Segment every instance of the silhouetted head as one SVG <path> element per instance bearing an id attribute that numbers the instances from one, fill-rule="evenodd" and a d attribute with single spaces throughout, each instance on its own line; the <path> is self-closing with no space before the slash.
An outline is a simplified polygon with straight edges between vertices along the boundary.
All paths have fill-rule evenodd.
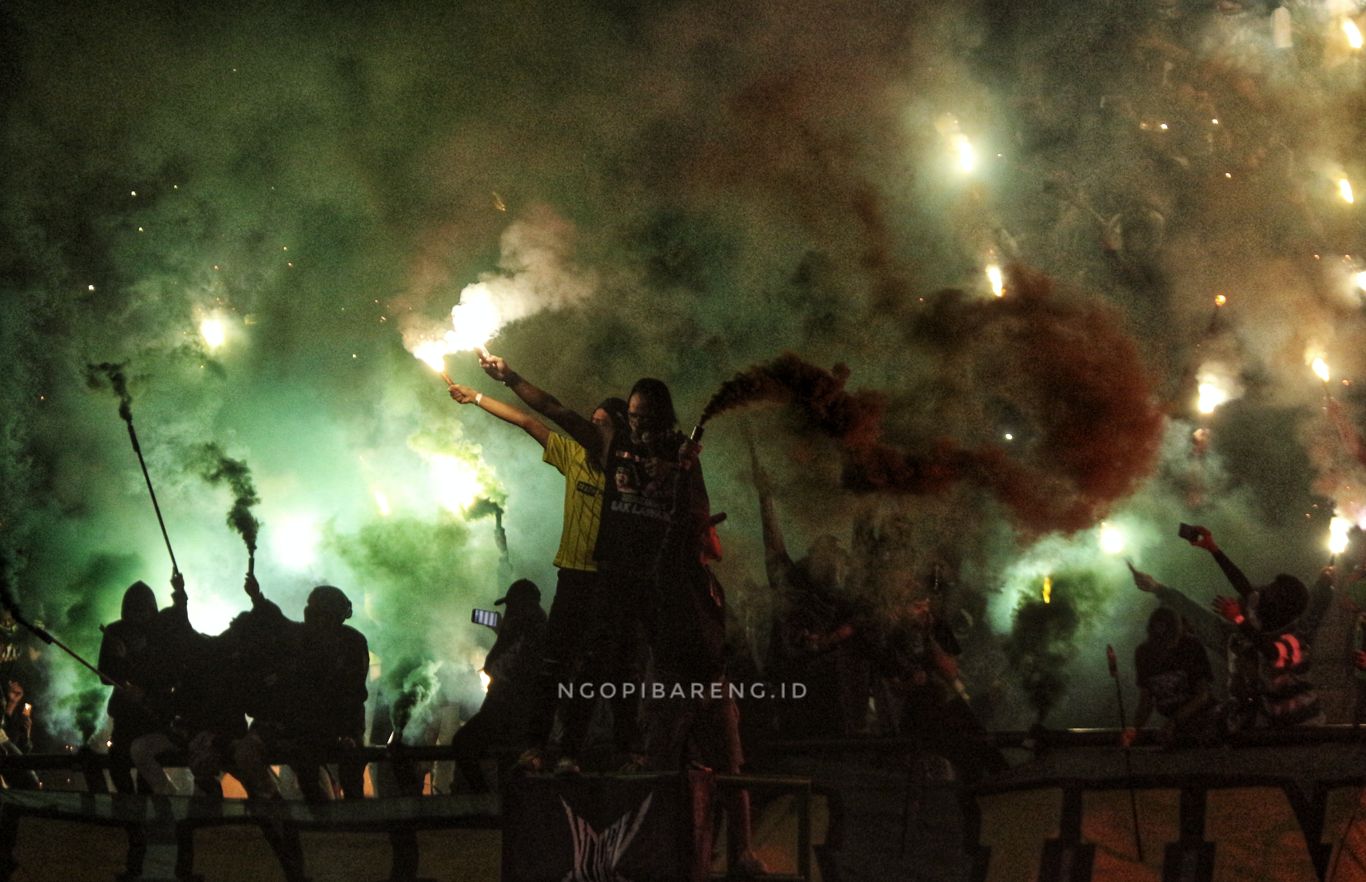
<path id="1" fill-rule="evenodd" d="M 1148 641 L 1159 647 L 1169 648 L 1175 645 L 1181 636 L 1183 629 L 1181 618 L 1175 611 L 1167 607 L 1157 607 L 1149 617 L 1147 625 L 1147 635 Z"/>
<path id="2" fill-rule="evenodd" d="M 677 428 L 677 418 L 669 389 L 661 380 L 643 377 L 634 384 L 628 397 L 627 420 L 634 440 L 643 441 L 659 434 Z"/>
<path id="3" fill-rule="evenodd" d="M 1260 589 L 1256 610 L 1259 623 L 1264 631 L 1278 631 L 1288 626 L 1304 612 L 1308 603 L 1308 590 L 1298 578 L 1285 574 L 1278 574 L 1271 583 Z"/>
<path id="4" fill-rule="evenodd" d="M 121 611 L 121 620 L 137 623 L 147 623 L 151 621 L 157 616 L 158 610 L 157 600 L 153 591 L 147 584 L 139 580 L 128 587 L 123 597 Z"/>
<path id="5" fill-rule="evenodd" d="M 323 585 L 315 588 L 309 593 L 304 612 L 304 621 L 308 624 L 339 626 L 353 615 L 352 604 L 342 590 L 332 585 Z"/>
<path id="6" fill-rule="evenodd" d="M 522 610 L 540 606 L 541 592 L 535 583 L 527 579 L 519 579 L 510 586 L 506 595 L 495 601 L 495 605 L 506 605 L 510 613 Z"/>

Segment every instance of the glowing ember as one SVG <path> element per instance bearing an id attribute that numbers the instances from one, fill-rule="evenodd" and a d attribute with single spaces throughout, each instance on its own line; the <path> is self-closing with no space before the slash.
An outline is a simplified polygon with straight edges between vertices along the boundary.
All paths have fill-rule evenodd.
<path id="1" fill-rule="evenodd" d="M 1005 292 L 1003 271 L 999 265 L 991 264 L 986 267 L 985 272 L 989 282 L 993 294 L 997 297 L 1003 297 Z"/>
<path id="2" fill-rule="evenodd" d="M 1363 48 L 1363 36 L 1360 30 L 1354 21 L 1349 18 L 1345 18 L 1342 22 L 1342 30 L 1346 37 L 1349 45 L 1354 50 L 1359 50 Z"/>
<path id="3" fill-rule="evenodd" d="M 1214 299 L 1215 307 L 1222 307 L 1226 305 L 1227 301 L 1227 297 L 1223 294 L 1217 294 Z"/>
<path id="4" fill-rule="evenodd" d="M 1044 576 L 1041 594 L 1043 602 L 1047 604 L 1051 603 L 1052 589 L 1052 581 L 1051 576 Z"/>
<path id="5" fill-rule="evenodd" d="M 1354 195 L 1351 182 L 1347 178 L 1343 177 L 1337 180 L 1338 196 L 1345 202 L 1349 204 L 1354 204 Z"/>
<path id="6" fill-rule="evenodd" d="M 1117 555 L 1123 553 L 1127 546 L 1127 537 L 1121 528 L 1109 522 L 1102 522 L 1099 529 L 1098 542 L 1102 552 L 1109 555 Z"/>
<path id="7" fill-rule="evenodd" d="M 1349 534 L 1354 525 L 1350 519 L 1334 516 L 1330 522 L 1328 548 L 1333 555 L 1341 554 L 1346 551 L 1349 543 Z"/>
<path id="8" fill-rule="evenodd" d="M 210 351 L 215 351 L 223 345 L 226 339 L 226 329 L 221 319 L 214 316 L 203 318 L 199 325 L 199 332 L 205 344 Z"/>

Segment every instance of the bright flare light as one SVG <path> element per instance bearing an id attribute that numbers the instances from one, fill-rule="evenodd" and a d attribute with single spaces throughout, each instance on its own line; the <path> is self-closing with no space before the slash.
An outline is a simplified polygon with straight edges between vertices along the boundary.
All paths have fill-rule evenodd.
<path id="1" fill-rule="evenodd" d="M 1345 177 L 1337 179 L 1338 196 L 1345 202 L 1349 204 L 1354 204 L 1354 194 L 1351 182 Z"/>
<path id="2" fill-rule="evenodd" d="M 424 362 L 434 370 L 440 372 L 445 370 L 444 360 L 447 350 L 444 338 L 425 342 L 414 346 L 412 351 L 415 357 Z"/>
<path id="3" fill-rule="evenodd" d="M 1044 603 L 1047 604 L 1051 603 L 1052 589 L 1052 581 L 1051 576 L 1046 575 L 1043 580 L 1041 595 Z"/>
<path id="4" fill-rule="evenodd" d="M 453 331 L 446 337 L 455 347 L 455 351 L 477 350 L 483 348 L 490 338 L 495 335 L 501 326 L 502 320 L 487 285 L 478 283 L 464 287 L 460 302 L 452 310 Z"/>
<path id="5" fill-rule="evenodd" d="M 432 490 L 439 505 L 453 514 L 462 515 L 484 492 L 475 466 L 465 460 L 449 455 L 435 455 L 430 458 L 429 463 Z"/>
<path id="6" fill-rule="evenodd" d="M 977 153 L 970 140 L 963 133 L 955 133 L 951 139 L 951 144 L 957 159 L 958 168 L 965 173 L 971 173 L 977 167 Z"/>
<path id="7" fill-rule="evenodd" d="M 312 517 L 304 515 L 293 515 L 281 518 L 276 522 L 271 524 L 270 537 L 273 556 L 281 566 L 296 572 L 306 571 L 316 562 L 319 545 L 321 544 L 321 532 L 316 521 Z"/>
<path id="8" fill-rule="evenodd" d="M 451 311 L 452 328 L 438 338 L 424 341 L 413 346 L 411 350 L 414 355 L 438 372 L 445 372 L 444 356 L 460 352 L 484 350 L 487 343 L 501 328 L 503 321 L 488 286 L 482 282 L 465 286 L 459 302 Z"/>
<path id="9" fill-rule="evenodd" d="M 1214 302 L 1216 307 L 1224 307 L 1227 303 L 1227 298 L 1223 293 L 1215 295 Z"/>
<path id="10" fill-rule="evenodd" d="M 1356 288 L 1361 291 L 1366 292 L 1366 271 L 1361 271 L 1353 274 L 1352 279 Z"/>
<path id="11" fill-rule="evenodd" d="M 989 282 L 992 292 L 996 297 L 1000 297 L 1004 296 L 1004 278 L 1002 269 L 999 265 L 991 264 L 986 267 L 985 272 Z"/>
<path id="12" fill-rule="evenodd" d="M 1109 522 L 1102 522 L 1099 530 L 1098 541 L 1101 551 L 1108 555 L 1117 555 L 1123 553 L 1127 546 L 1127 537 L 1121 528 Z"/>
<path id="13" fill-rule="evenodd" d="M 1347 550 L 1349 542 L 1349 534 L 1354 525 L 1350 519 L 1334 516 L 1330 522 L 1328 548 L 1333 555 L 1341 554 Z"/>
<path id="14" fill-rule="evenodd" d="M 482 669 L 478 672 L 482 690 L 487 695 L 491 681 L 491 676 Z"/>
<path id="15" fill-rule="evenodd" d="M 1348 41 L 1349 46 L 1354 50 L 1359 50 L 1363 48 L 1363 36 L 1360 30 L 1354 21 L 1349 18 L 1342 20 L 1342 29 Z"/>
<path id="16" fill-rule="evenodd" d="M 371 491 L 378 510 L 381 517 L 389 517 L 392 513 L 391 505 L 387 496 L 381 489 L 376 487 Z"/>
<path id="17" fill-rule="evenodd" d="M 1199 382 L 1198 388 L 1197 409 L 1203 415 L 1213 414 L 1217 408 L 1227 402 L 1230 397 L 1228 391 L 1219 384 L 1217 380 L 1211 377 L 1207 377 Z"/>
<path id="18" fill-rule="evenodd" d="M 204 342 L 210 351 L 215 351 L 225 343 L 226 337 L 226 329 L 221 319 L 215 316 L 209 316 L 200 321 L 199 331 Z"/>
<path id="19" fill-rule="evenodd" d="M 1311 362 L 1311 367 L 1316 376 L 1324 383 L 1329 383 L 1331 376 L 1330 369 L 1324 358 L 1320 357 L 1315 357 Z"/>
<path id="20" fill-rule="evenodd" d="M 191 606 L 190 619 L 195 629 L 203 634 L 214 635 L 220 634 L 227 629 L 234 617 L 241 612 L 241 605 L 235 600 L 230 603 L 215 595 L 199 591 L 194 591 L 194 602 Z"/>

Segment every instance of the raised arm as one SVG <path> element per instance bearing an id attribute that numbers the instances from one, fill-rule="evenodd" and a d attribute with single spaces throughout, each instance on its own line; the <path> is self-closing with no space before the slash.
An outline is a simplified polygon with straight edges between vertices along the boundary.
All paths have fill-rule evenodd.
<path id="1" fill-rule="evenodd" d="M 1210 552 L 1223 571 L 1229 582 L 1242 597 L 1247 597 L 1254 589 L 1251 583 L 1239 568 L 1224 554 L 1215 541 L 1210 530 L 1202 526 L 1196 526 L 1194 538 L 1189 539 L 1191 545 L 1202 548 Z"/>
<path id="2" fill-rule="evenodd" d="M 1180 591 L 1164 585 L 1149 574 L 1136 570 L 1129 564 L 1135 586 L 1140 590 L 1154 595 L 1161 604 L 1173 610 L 1184 620 L 1187 632 L 1196 637 L 1206 648 L 1218 653 L 1223 652 L 1227 638 L 1234 626 L 1219 614 L 1204 605 L 1193 600 Z"/>
<path id="3" fill-rule="evenodd" d="M 481 366 L 490 377 L 505 384 L 524 402 L 534 410 L 555 422 L 587 451 L 589 460 L 604 465 L 612 437 L 613 429 L 611 425 L 600 426 L 565 406 L 554 396 L 531 383 L 511 369 L 502 357 L 490 355 L 486 357 L 481 354 L 480 359 Z"/>
<path id="4" fill-rule="evenodd" d="M 470 387 L 451 383 L 449 390 L 451 398 L 462 405 L 472 404 L 500 419 L 522 429 L 539 443 L 543 448 L 546 444 L 550 431 L 546 425 L 525 411 L 477 392 Z"/>

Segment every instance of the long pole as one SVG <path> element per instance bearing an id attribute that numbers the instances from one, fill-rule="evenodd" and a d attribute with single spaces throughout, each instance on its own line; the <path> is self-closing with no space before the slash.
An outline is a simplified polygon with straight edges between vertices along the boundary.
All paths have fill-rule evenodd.
<path id="1" fill-rule="evenodd" d="M 7 605 L 7 609 L 16 622 L 27 629 L 44 642 L 57 647 L 66 653 L 79 663 L 106 681 L 122 688 L 126 688 L 126 684 L 106 674 L 44 628 L 28 621 L 17 608 Z"/>
<path id="2" fill-rule="evenodd" d="M 1144 854 L 1136 801 L 1136 793 L 1133 776 L 1130 745 L 1125 744 L 1123 751 L 1131 808 L 1131 814 L 1138 861 L 1144 864 Z M 1107 645 L 1106 650 L 1109 673 L 1115 684 L 1121 731 L 1127 731 L 1127 726 L 1123 694 L 1118 675 L 1117 657 L 1112 645 Z"/>
<path id="3" fill-rule="evenodd" d="M 178 565 L 175 558 L 164 521 L 134 427 L 130 409 L 121 406 L 120 413 L 126 423 L 131 443 L 138 459 L 156 515 L 173 567 L 173 572 L 179 574 Z"/>

